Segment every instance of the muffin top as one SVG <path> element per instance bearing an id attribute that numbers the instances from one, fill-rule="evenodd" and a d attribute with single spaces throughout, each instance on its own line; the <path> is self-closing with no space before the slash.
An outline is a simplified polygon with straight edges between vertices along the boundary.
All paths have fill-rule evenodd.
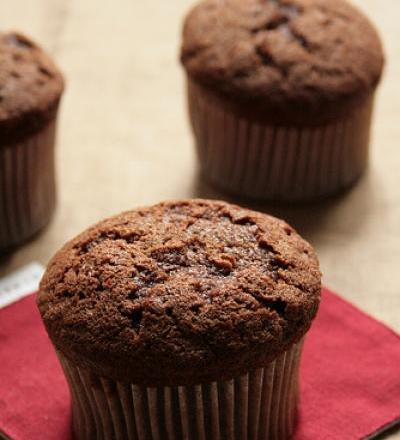
<path id="1" fill-rule="evenodd" d="M 181 59 L 190 77 L 201 85 L 239 106 L 245 104 L 257 114 L 292 122 L 322 122 L 336 117 L 349 110 L 375 88 L 381 76 L 383 65 L 383 50 L 378 36 L 373 26 L 361 12 L 343 0 L 204 0 L 188 14 L 184 27 Z"/>
<path id="2" fill-rule="evenodd" d="M 59 99 L 63 90 L 63 79 L 61 74 L 50 58 L 33 42 L 21 33 L 10 32 L 0 34 L 0 144 L 5 144 L 16 141 L 40 129 L 55 113 Z"/>
<path id="3" fill-rule="evenodd" d="M 263 365 L 300 340 L 309 327 L 318 307 L 320 294 L 320 274 L 317 259 L 312 247 L 284 222 L 273 217 L 222 202 L 201 200 L 167 202 L 127 212 L 97 224 L 64 246 L 51 261 L 41 282 L 38 298 L 39 309 L 53 343 L 67 358 L 104 376 L 118 380 L 149 385 L 171 385 L 188 384 L 230 377 Z"/>

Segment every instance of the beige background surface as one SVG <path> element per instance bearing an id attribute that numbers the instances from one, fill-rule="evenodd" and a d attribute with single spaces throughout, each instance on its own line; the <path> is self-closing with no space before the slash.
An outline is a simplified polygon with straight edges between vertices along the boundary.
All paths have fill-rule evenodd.
<path id="1" fill-rule="evenodd" d="M 94 222 L 108 215 L 140 205 L 149 204 L 163 199 L 199 196 L 223 197 L 200 184 L 197 179 L 194 153 L 185 111 L 183 74 L 177 61 L 182 16 L 191 4 L 191 0 L 117 0 L 3 0 L 0 4 L 0 24 L 2 29 L 21 29 L 41 42 L 54 56 L 65 73 L 68 83 L 63 102 L 59 130 L 57 165 L 59 176 L 59 207 L 49 228 L 34 240 L 0 263 L 0 276 L 32 260 L 45 263 L 64 242 Z M 379 27 L 385 44 L 388 61 L 383 84 L 379 91 L 374 128 L 371 163 L 368 173 L 351 192 L 338 199 L 325 204 L 291 209 L 262 208 L 285 217 L 316 246 L 321 260 L 325 284 L 400 332 L 400 184 L 400 28 L 400 0 L 356 0 Z"/>

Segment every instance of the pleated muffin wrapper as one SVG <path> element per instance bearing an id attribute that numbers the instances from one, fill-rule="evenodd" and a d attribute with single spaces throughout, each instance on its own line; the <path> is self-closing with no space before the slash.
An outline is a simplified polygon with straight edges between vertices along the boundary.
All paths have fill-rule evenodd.
<path id="1" fill-rule="evenodd" d="M 284 201 L 309 201 L 321 199 L 335 194 L 350 186 L 361 176 L 367 165 L 373 102 L 372 94 L 357 108 L 344 118 L 328 124 L 318 126 L 288 126 L 255 121 L 248 118 L 239 116 L 193 81 L 188 79 L 188 98 L 189 112 L 202 174 L 206 180 L 231 194 L 254 199 Z"/>
<path id="2" fill-rule="evenodd" d="M 162 440 L 280 440 L 289 439 L 294 430 L 296 421 L 296 412 L 299 396 L 299 365 L 303 342 L 301 341 L 263 368 L 252 370 L 242 376 L 226 381 L 206 383 L 192 386 L 160 387 L 147 387 L 136 384 L 124 383 L 101 377 L 88 370 L 78 367 L 59 352 L 57 352 L 69 384 L 72 396 L 74 439 Z"/>
<path id="3" fill-rule="evenodd" d="M 54 152 L 56 125 L 55 118 L 39 131 L 18 142 L 7 145 L 0 145 L 0 252 L 4 252 L 24 242 L 42 229 L 49 221 L 53 213 L 55 205 L 55 185 Z"/>

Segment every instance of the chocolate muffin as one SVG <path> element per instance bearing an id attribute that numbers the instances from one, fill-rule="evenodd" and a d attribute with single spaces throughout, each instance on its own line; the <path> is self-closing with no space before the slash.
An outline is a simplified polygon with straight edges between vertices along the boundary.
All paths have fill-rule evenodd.
<path id="1" fill-rule="evenodd" d="M 286 438 L 294 430 L 298 395 L 298 369 L 303 338 L 317 312 L 320 295 L 320 275 L 317 258 L 311 246 L 282 220 L 222 202 L 201 200 L 167 202 L 127 212 L 99 223 L 65 245 L 50 262 L 40 285 L 38 305 L 50 338 L 55 347 L 71 387 L 73 404 L 73 428 L 76 439 L 114 438 L 191 439 L 243 439 Z"/>
<path id="2" fill-rule="evenodd" d="M 55 207 L 54 143 L 57 112 L 63 88 L 63 77 L 50 58 L 31 40 L 18 32 L 0 33 L 0 55 L 1 59 L 0 70 L 0 252 L 22 243 L 43 228 L 49 221 Z"/>
<path id="3" fill-rule="evenodd" d="M 382 46 L 374 27 L 360 11 L 343 0 L 204 0 L 189 13 L 184 24 L 181 59 L 187 73 L 189 112 L 202 172 L 206 179 L 230 193 L 251 198 L 284 201 L 302 201 L 322 198 L 336 193 L 354 183 L 366 168 L 371 120 L 375 90 L 380 80 L 384 63 Z"/>

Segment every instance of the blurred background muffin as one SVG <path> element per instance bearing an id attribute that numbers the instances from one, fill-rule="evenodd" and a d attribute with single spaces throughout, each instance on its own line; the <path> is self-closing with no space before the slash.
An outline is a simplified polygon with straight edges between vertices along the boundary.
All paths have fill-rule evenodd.
<path id="1" fill-rule="evenodd" d="M 294 430 L 299 389 L 298 374 L 302 342 L 317 312 L 320 298 L 321 277 L 317 258 L 311 246 L 284 222 L 273 217 L 222 202 L 197 199 L 167 202 L 125 213 L 100 222 L 64 246 L 50 262 L 41 284 L 38 296 L 38 306 L 50 338 L 55 347 L 71 388 L 73 403 L 73 430 L 76 439 L 116 438 L 189 439 L 268 438 L 287 439 Z"/>
<path id="2" fill-rule="evenodd" d="M 184 26 L 181 59 L 187 73 L 188 96 L 190 117 L 202 173 L 207 180 L 230 193 L 251 198 L 285 201 L 300 201 L 318 199 L 334 194 L 354 183 L 367 166 L 369 137 L 375 90 L 379 82 L 383 67 L 383 52 L 380 40 L 373 26 L 360 11 L 345 1 L 341 0 L 205 0 L 188 13 Z"/>
<path id="3" fill-rule="evenodd" d="M 61 73 L 49 57 L 30 39 L 18 32 L 0 33 L 0 208 L 0 252 L 4 252 L 30 238 L 49 222 L 55 206 L 55 184 L 54 153 L 57 112 L 64 85 Z"/>

